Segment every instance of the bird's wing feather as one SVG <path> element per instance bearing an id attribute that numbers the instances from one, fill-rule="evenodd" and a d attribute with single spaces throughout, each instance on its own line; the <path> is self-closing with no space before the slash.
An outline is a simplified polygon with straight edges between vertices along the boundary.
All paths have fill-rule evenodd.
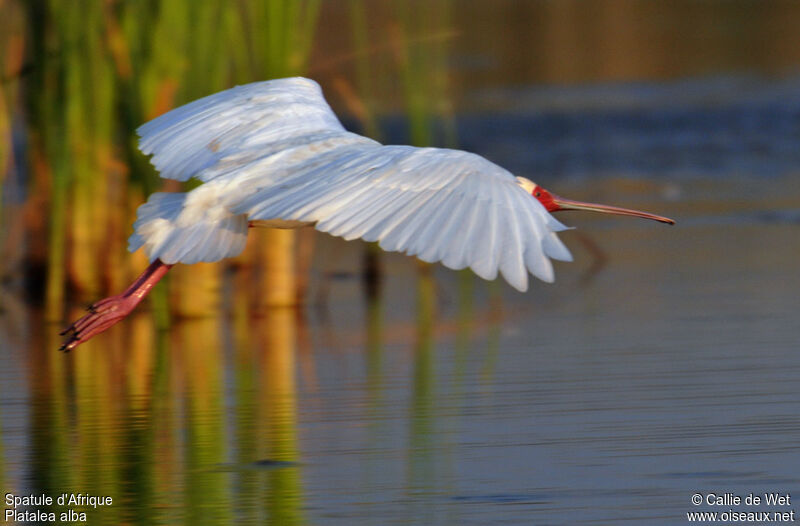
<path id="1" fill-rule="evenodd" d="M 525 192 L 509 172 L 477 155 L 455 150 L 401 146 L 384 146 L 371 143 L 338 148 L 296 164 L 279 176 L 248 177 L 240 199 L 230 208 L 233 213 L 247 215 L 250 220 L 284 219 L 314 223 L 317 229 L 349 240 L 357 238 L 378 242 L 384 250 L 404 252 L 430 262 L 440 261 L 454 270 L 469 267 L 483 278 L 494 279 L 499 271 L 511 285 L 520 290 L 527 289 L 527 270 L 544 281 L 553 281 L 552 266 L 548 258 L 569 259 L 569 253 L 554 233 L 565 228 L 548 213 L 540 203 Z"/>
<path id="2" fill-rule="evenodd" d="M 226 166 L 234 169 L 256 158 L 262 158 L 271 152 L 281 152 L 298 145 L 317 142 L 323 137 L 335 137 L 346 132 L 324 99 L 319 85 L 312 80 L 298 77 L 260 82 L 235 87 L 197 100 L 166 113 L 138 128 L 141 152 L 152 155 L 151 161 L 162 177 L 184 181 L 194 177 L 206 182 L 223 173 Z"/>

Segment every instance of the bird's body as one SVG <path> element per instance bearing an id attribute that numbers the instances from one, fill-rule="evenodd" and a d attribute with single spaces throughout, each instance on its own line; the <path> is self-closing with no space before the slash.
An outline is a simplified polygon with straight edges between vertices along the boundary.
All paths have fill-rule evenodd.
<path id="1" fill-rule="evenodd" d="M 471 268 L 482 277 L 494 280 L 499 270 L 515 288 L 526 290 L 528 271 L 549 282 L 554 276 L 548 257 L 569 260 L 569 253 L 553 233 L 565 228 L 523 190 L 511 173 L 475 154 L 456 150 L 382 144 L 345 130 L 327 104 L 317 83 L 300 77 L 243 85 L 202 99 L 154 119 L 140 128 L 142 151 L 152 155 L 152 161 L 163 177 L 184 181 L 193 177 L 205 183 L 188 193 L 154 194 L 140 209 L 129 244 L 132 251 L 144 246 L 151 260 L 159 259 L 167 264 L 215 261 L 238 254 L 244 248 L 248 224 L 264 222 L 286 226 L 314 225 L 318 230 L 349 239 L 377 240 L 385 250 L 406 252 L 428 262 L 441 261 L 450 268 Z"/>
<path id="2" fill-rule="evenodd" d="M 484 279 L 494 279 L 499 272 L 517 290 L 527 290 L 528 272 L 545 281 L 554 281 L 551 259 L 571 260 L 570 253 L 555 234 L 566 228 L 547 212 L 586 204 L 569 201 L 576 206 L 549 205 L 537 192 L 538 186 L 475 154 L 448 149 L 387 146 L 345 130 L 326 102 L 318 85 L 309 79 L 291 78 L 242 85 L 198 100 L 163 115 L 139 127 L 140 146 L 163 177 L 183 181 L 193 178 L 204 183 L 187 193 L 155 193 L 140 207 L 128 248 L 133 251 L 143 246 L 153 264 L 127 292 L 94 305 L 94 310 L 67 329 L 68 339 L 62 348 L 69 350 L 124 317 L 159 278 L 173 264 L 217 261 L 243 251 L 249 226 L 291 228 L 312 225 L 318 230 L 348 239 L 376 240 L 384 250 L 403 252 L 456 269 L 468 267 Z M 635 211 L 592 205 L 594 210 L 635 215 L 668 222 L 672 220 Z"/>

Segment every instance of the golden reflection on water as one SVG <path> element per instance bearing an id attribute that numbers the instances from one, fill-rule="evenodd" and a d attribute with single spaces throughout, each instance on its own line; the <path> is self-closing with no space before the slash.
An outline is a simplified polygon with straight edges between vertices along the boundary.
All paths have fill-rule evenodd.
<path id="1" fill-rule="evenodd" d="M 177 385 L 177 394 L 183 404 L 182 427 L 185 431 L 185 455 L 183 468 L 184 508 L 191 523 L 198 523 L 208 516 L 218 522 L 225 522 L 230 520 L 226 491 L 227 474 L 213 469 L 224 462 L 225 439 L 223 372 L 225 368 L 221 351 L 218 317 L 181 320 L 173 333 L 176 340 L 169 346 L 174 350 L 172 354 L 176 376 L 173 380 Z"/>
<path id="2" fill-rule="evenodd" d="M 276 308 L 265 312 L 262 317 L 255 319 L 256 343 L 254 348 L 259 378 L 257 394 L 257 423 L 263 428 L 258 431 L 260 447 L 255 450 L 257 456 L 250 461 L 265 459 L 282 462 L 298 462 L 297 428 L 296 357 L 296 313 L 294 309 Z M 267 485 L 266 503 L 271 524 L 298 524 L 302 521 L 301 506 L 300 466 L 270 470 L 266 473 Z"/>
<path id="3" fill-rule="evenodd" d="M 142 312 L 78 352 L 64 354 L 49 352 L 56 340 L 49 330 L 25 368 L 30 374 L 30 463 L 23 472 L 29 490 L 56 496 L 66 491 L 113 496 L 114 506 L 88 512 L 93 524 L 116 524 L 131 521 L 229 524 L 238 521 L 287 525 L 303 523 L 303 506 L 297 430 L 297 386 L 295 381 L 298 313 L 294 308 L 263 309 L 256 317 L 241 309 L 234 309 L 230 333 L 224 326 L 226 315 L 217 308 L 200 316 L 175 318 L 169 331 L 155 331 L 151 313 Z M 10 491 L 4 468 L 0 472 L 3 490 Z"/>

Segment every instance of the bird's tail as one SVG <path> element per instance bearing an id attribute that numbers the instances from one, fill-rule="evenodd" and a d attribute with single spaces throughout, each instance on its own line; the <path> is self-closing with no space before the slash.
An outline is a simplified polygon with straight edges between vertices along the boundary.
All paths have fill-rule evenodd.
<path id="1" fill-rule="evenodd" d="M 139 207 L 133 233 L 129 239 L 129 250 L 132 252 L 144 246 L 151 262 L 158 259 L 167 264 L 182 263 L 211 262 L 238 255 L 245 246 L 248 224 L 246 216 L 232 214 L 220 207 L 211 209 L 199 206 L 193 196 L 196 191 L 188 193 L 155 193 L 150 196 L 147 202 Z"/>

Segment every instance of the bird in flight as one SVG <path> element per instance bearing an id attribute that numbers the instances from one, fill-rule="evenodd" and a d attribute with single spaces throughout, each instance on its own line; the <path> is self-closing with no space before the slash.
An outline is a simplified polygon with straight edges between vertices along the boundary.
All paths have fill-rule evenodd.
<path id="1" fill-rule="evenodd" d="M 550 259 L 571 261 L 571 254 L 555 234 L 566 228 L 549 213 L 565 210 L 585 210 L 640 217 L 671 224 L 674 220 L 645 212 L 564 199 L 478 155 L 458 150 L 382 144 L 346 130 L 333 113 L 316 82 L 300 77 L 259 82 L 231 88 L 179 107 L 139 127 L 140 146 L 163 178 L 185 181 L 194 178 L 204 183 L 187 193 L 155 193 L 139 208 L 128 250 L 144 248 L 152 263 L 125 292 L 93 303 L 86 314 L 61 332 L 66 338 L 60 349 L 67 352 L 125 318 L 175 263 L 215 262 L 242 252 L 249 227 L 296 228 L 306 226 L 349 240 L 359 238 L 379 244 L 383 250 L 404 252 L 427 262 L 439 262 L 452 269 L 470 268 L 483 279 L 494 280 L 499 272 L 514 289 L 527 290 L 529 273 L 546 282 L 555 280 Z"/>

